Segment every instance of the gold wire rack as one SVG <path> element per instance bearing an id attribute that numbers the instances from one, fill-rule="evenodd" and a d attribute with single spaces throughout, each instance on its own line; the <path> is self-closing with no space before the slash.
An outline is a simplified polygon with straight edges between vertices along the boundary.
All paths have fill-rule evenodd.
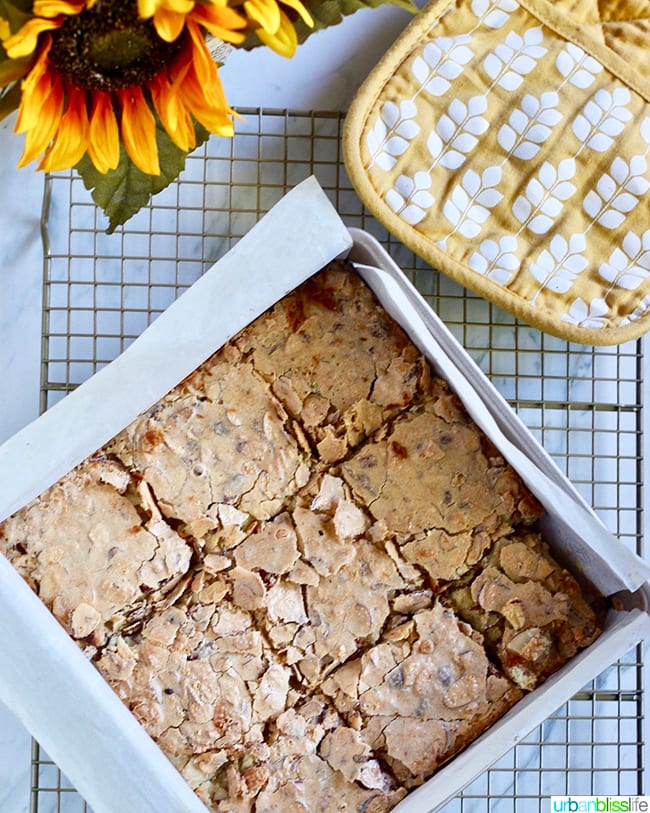
<path id="1" fill-rule="evenodd" d="M 342 113 L 243 109 L 244 122 L 234 140 L 212 139 L 189 158 L 182 176 L 123 227 L 108 235 L 104 217 L 93 205 L 79 178 L 71 172 L 47 177 L 43 203 L 44 278 L 41 407 L 47 409 L 126 348 L 159 313 L 221 256 L 292 186 L 314 173 L 348 226 L 363 227 L 379 239 L 464 346 L 607 525 L 631 548 L 643 556 L 642 443 L 643 439 L 642 344 L 638 341 L 611 348 L 586 348 L 542 334 L 437 273 L 390 236 L 361 205 L 348 180 L 341 157 Z M 631 795 L 644 793 L 644 725 L 642 652 L 637 648 L 609 667 L 443 809 L 447 813 L 546 813 L 551 795 Z M 87 806 L 36 742 L 32 751 L 31 813 L 89 813 Z"/>

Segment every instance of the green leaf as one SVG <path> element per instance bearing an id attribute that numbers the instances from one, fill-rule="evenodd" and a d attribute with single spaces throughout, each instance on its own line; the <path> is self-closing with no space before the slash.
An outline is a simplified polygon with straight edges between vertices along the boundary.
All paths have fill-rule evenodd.
<path id="1" fill-rule="evenodd" d="M 307 0 L 305 4 L 315 22 L 313 28 L 307 26 L 295 12 L 291 13 L 300 45 L 312 34 L 318 31 L 340 23 L 344 18 L 361 9 L 368 8 L 376 8 L 382 5 L 392 5 L 403 9 L 413 14 L 418 13 L 419 9 L 412 0 L 311 0 L 311 3 Z M 244 48 L 251 49 L 262 44 L 254 32 L 247 36 Z"/>
<path id="2" fill-rule="evenodd" d="M 29 70 L 33 62 L 33 58 L 31 56 L 13 60 L 8 58 L 0 46 L 0 89 L 25 76 Z"/>
<path id="3" fill-rule="evenodd" d="M 6 88 L 0 89 L 0 122 L 17 109 L 20 103 L 21 95 L 21 89 L 19 84 L 14 84 L 13 86 Z"/>
<path id="4" fill-rule="evenodd" d="M 161 175 L 153 176 L 142 172 L 131 161 L 122 145 L 120 145 L 120 162 L 117 168 L 105 174 L 98 172 L 88 157 L 84 156 L 76 168 L 83 180 L 85 187 L 89 190 L 95 203 L 102 209 L 109 219 L 108 233 L 112 233 L 117 226 L 121 225 L 148 203 L 151 197 L 165 188 L 177 178 L 184 168 L 187 154 L 175 145 L 158 121 L 156 135 L 161 171 Z M 210 133 L 197 123 L 195 123 L 197 146 L 203 144 L 209 137 Z"/>
<path id="5" fill-rule="evenodd" d="M 25 22 L 33 16 L 32 9 L 33 4 L 31 0 L 0 0 L 0 16 L 9 22 L 11 32 L 15 33 L 22 27 Z"/>

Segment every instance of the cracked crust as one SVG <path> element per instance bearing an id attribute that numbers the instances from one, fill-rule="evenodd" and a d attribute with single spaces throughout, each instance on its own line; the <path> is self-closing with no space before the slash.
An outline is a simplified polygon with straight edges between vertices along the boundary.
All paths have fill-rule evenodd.
<path id="1" fill-rule="evenodd" d="M 97 456 L 87 460 L 17 514 L 0 524 L 0 549 L 69 633 L 85 647 L 91 648 L 103 645 L 108 635 L 136 619 L 167 594 L 171 594 L 190 566 L 192 548 L 162 518 L 145 483 L 137 485 L 131 474 L 116 461 Z"/>
<path id="2" fill-rule="evenodd" d="M 390 769 L 400 784 L 408 788 L 422 784 L 438 767 L 475 738 L 520 698 L 521 692 L 490 664 L 483 648 L 481 638 L 457 618 L 452 611 L 437 603 L 432 609 L 417 613 L 405 624 L 390 631 L 384 640 L 332 674 L 322 687 L 351 726 L 359 730 L 361 738 Z"/>
<path id="3" fill-rule="evenodd" d="M 319 458 L 327 464 L 339 460 L 393 416 L 413 403 L 426 384 L 430 369 L 406 335 L 378 304 L 373 294 L 348 264 L 338 261 L 288 295 L 237 337 L 237 346 L 251 358 L 256 370 L 266 379 L 289 413 L 299 421 Z"/>
<path id="4" fill-rule="evenodd" d="M 434 583 L 449 581 L 464 574 L 498 538 L 510 532 L 515 524 L 532 522 L 541 516 L 541 509 L 515 472 L 503 459 L 467 415 L 460 402 L 443 381 L 437 378 L 432 380 L 429 393 L 421 403 L 397 418 L 386 434 L 367 444 L 341 466 L 341 470 L 354 495 L 396 540 L 404 557 L 425 569 Z"/>
<path id="5" fill-rule="evenodd" d="M 501 665 L 505 673 L 518 685 L 527 690 L 534 688 L 598 636 L 600 629 L 596 613 L 587 601 L 574 577 L 554 560 L 539 534 L 530 533 L 501 539 L 459 586 L 449 587 L 442 599 L 476 629 L 485 635 L 488 649 Z"/>
<path id="6" fill-rule="evenodd" d="M 246 807 L 268 778 L 268 750 L 263 737 L 265 724 L 285 710 L 289 688 L 290 671 L 278 662 L 266 646 L 251 614 L 233 603 L 233 585 L 222 577 L 212 578 L 200 571 L 189 589 L 175 606 L 153 616 L 137 635 L 117 637 L 104 651 L 96 664 L 102 674 L 201 797 L 209 804 L 230 800 Z"/>
<path id="7" fill-rule="evenodd" d="M 296 441 L 285 429 L 287 415 L 265 384 L 230 345 L 204 364 L 178 387 L 116 437 L 109 447 L 112 453 L 149 482 L 163 513 L 185 524 L 187 532 L 198 538 L 210 533 L 227 531 L 232 528 L 233 508 L 238 510 L 234 524 L 239 528 L 251 519 L 267 519 L 281 510 L 285 500 L 307 481 L 309 472 Z"/>

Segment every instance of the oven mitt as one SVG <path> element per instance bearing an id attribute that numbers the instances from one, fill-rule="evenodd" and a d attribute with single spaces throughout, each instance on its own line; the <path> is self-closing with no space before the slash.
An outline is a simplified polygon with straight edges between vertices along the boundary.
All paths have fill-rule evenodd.
<path id="1" fill-rule="evenodd" d="M 348 113 L 344 136 L 344 153 L 349 176 L 364 204 L 394 235 L 434 267 L 523 320 L 553 335 L 584 344 L 615 344 L 638 337 L 650 327 L 650 0 L 433 0 L 409 26 L 365 81 Z"/>

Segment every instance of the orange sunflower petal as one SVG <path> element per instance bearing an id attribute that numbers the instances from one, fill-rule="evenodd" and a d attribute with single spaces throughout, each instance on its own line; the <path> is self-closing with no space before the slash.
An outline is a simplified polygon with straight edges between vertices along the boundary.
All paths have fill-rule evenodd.
<path id="1" fill-rule="evenodd" d="M 16 133 L 25 132 L 39 125 L 41 108 L 52 83 L 52 78 L 48 76 L 48 56 L 51 45 L 51 39 L 47 38 L 43 48 L 30 72 L 21 84 L 22 95 L 20 108 L 15 127 Z"/>
<path id="2" fill-rule="evenodd" d="M 85 153 L 88 145 L 89 125 L 85 94 L 82 90 L 69 85 L 67 105 L 65 111 L 61 117 L 57 131 L 52 144 L 46 153 L 38 168 L 47 171 L 57 171 L 74 167 L 81 159 Z"/>
<path id="3" fill-rule="evenodd" d="M 45 74 L 30 94 L 23 93 L 19 115 L 19 120 L 24 117 L 25 106 L 37 107 L 38 111 L 36 125 L 27 130 L 24 150 L 18 165 L 19 169 L 34 160 L 48 147 L 58 128 L 61 118 L 64 100 L 64 92 L 62 83 L 59 77 Z M 32 118 L 31 113 L 26 117 Z"/>
<path id="4" fill-rule="evenodd" d="M 143 19 L 148 19 L 154 16 L 159 10 L 163 9 L 186 15 L 192 10 L 195 4 L 194 0 L 138 0 L 138 15 Z"/>
<path id="5" fill-rule="evenodd" d="M 246 19 L 230 7 L 221 7 L 214 5 L 197 5 L 190 15 L 191 19 L 198 23 L 212 35 L 224 41 L 234 44 L 241 44 L 246 36 L 235 29 L 244 29 L 247 24 Z"/>
<path id="6" fill-rule="evenodd" d="M 261 41 L 281 56 L 291 58 L 295 53 L 297 46 L 297 36 L 293 24 L 284 12 L 280 12 L 281 16 L 281 24 L 276 33 L 270 34 L 262 28 L 256 30 L 257 35 Z"/>
<path id="7" fill-rule="evenodd" d="M 244 8 L 248 18 L 258 25 L 265 31 L 271 34 L 275 34 L 279 30 L 281 23 L 281 12 L 276 0 L 245 0 L 244 4 Z"/>
<path id="8" fill-rule="evenodd" d="M 212 63 L 213 74 L 208 82 L 198 73 L 196 61 L 193 59 L 185 77 L 179 87 L 179 93 L 185 106 L 199 123 L 203 125 L 208 131 L 220 136 L 229 137 L 234 136 L 234 128 L 231 116 L 232 112 L 226 100 L 216 66 Z"/>
<path id="9" fill-rule="evenodd" d="M 120 153 L 119 146 L 119 131 L 110 93 L 96 92 L 93 95 L 93 107 L 90 118 L 89 125 L 88 154 L 92 162 L 98 171 L 104 174 L 118 166 Z"/>
<path id="10" fill-rule="evenodd" d="M 45 31 L 58 28 L 62 25 L 63 19 L 51 20 L 37 17 L 33 17 L 26 22 L 18 31 L 3 42 L 3 46 L 9 58 L 15 59 L 27 56 L 33 53 L 36 48 L 39 35 Z"/>
<path id="11" fill-rule="evenodd" d="M 166 42 L 174 42 L 180 35 L 184 28 L 186 16 L 185 14 L 170 10 L 165 8 L 161 8 L 154 13 L 153 20 L 157 35 Z"/>
<path id="12" fill-rule="evenodd" d="M 11 35 L 11 31 L 9 23 L 6 19 L 0 17 L 0 41 L 7 39 Z"/>
<path id="13" fill-rule="evenodd" d="M 85 0 L 77 0 L 77 2 L 72 2 L 68 0 L 35 0 L 33 8 L 33 14 L 39 17 L 53 18 L 59 15 L 76 15 L 82 12 L 86 6 Z"/>
<path id="14" fill-rule="evenodd" d="M 154 116 L 149 107 L 140 88 L 119 91 L 118 94 L 122 110 L 121 123 L 121 129 L 122 141 L 129 156 L 135 165 L 145 174 L 160 175 L 160 169 L 156 139 L 156 125 Z"/>
<path id="15" fill-rule="evenodd" d="M 160 119 L 166 131 L 174 143 L 185 152 L 190 152 L 196 145 L 195 128 L 190 114 L 183 102 L 179 88 L 185 78 L 189 66 L 186 66 L 175 80 L 171 82 L 161 75 L 151 85 L 152 98 Z"/>

